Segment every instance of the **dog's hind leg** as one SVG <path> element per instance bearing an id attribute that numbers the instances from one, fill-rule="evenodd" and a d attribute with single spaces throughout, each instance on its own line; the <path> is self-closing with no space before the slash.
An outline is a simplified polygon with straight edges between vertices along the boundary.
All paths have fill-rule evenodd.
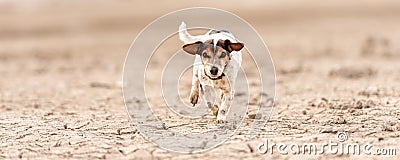
<path id="1" fill-rule="evenodd" d="M 213 112 L 214 115 L 216 115 L 216 111 L 214 114 L 215 107 L 216 107 L 218 111 L 218 106 L 215 105 L 215 92 L 213 87 L 209 86 L 202 86 L 201 89 L 201 93 L 202 91 L 203 98 L 207 105 Z"/>
<path id="2" fill-rule="evenodd" d="M 217 123 L 221 123 L 226 121 L 226 117 L 229 110 L 231 106 L 231 104 L 233 100 L 233 91 L 229 92 L 225 91 L 226 92 L 222 91 L 223 93 L 221 95 L 221 100 L 222 102 L 218 111 L 217 119 Z"/>
<path id="3" fill-rule="evenodd" d="M 216 98 L 216 102 L 211 109 L 213 114 L 213 115 L 218 116 L 218 112 L 220 107 L 222 103 L 223 93 L 221 90 L 218 90 L 218 96 Z"/>
<path id="4" fill-rule="evenodd" d="M 234 88 L 235 81 L 228 81 L 229 87 L 229 89 L 227 89 L 221 90 L 221 94 L 220 96 L 221 102 L 220 107 L 218 111 L 217 119 L 217 123 L 227 122 L 226 121 L 226 117 L 231 106 L 233 99 L 235 91 Z M 233 78 L 231 77 L 236 78 L 236 75 L 229 77 L 232 79 Z"/>

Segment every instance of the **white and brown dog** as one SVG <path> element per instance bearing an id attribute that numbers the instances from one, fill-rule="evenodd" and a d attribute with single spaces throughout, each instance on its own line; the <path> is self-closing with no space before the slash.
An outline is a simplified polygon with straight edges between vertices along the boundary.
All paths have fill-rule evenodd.
<path id="1" fill-rule="evenodd" d="M 185 44 L 182 49 L 190 54 L 195 55 L 193 71 L 192 86 L 190 96 L 190 101 L 194 106 L 198 103 L 199 95 L 203 94 L 203 99 L 207 102 L 207 106 L 211 109 L 214 115 L 217 116 L 217 123 L 221 123 L 226 121 L 226 116 L 232 103 L 234 95 L 234 86 L 238 71 L 240 69 L 242 60 L 242 55 L 240 50 L 244 47 L 244 43 L 238 43 L 235 38 L 230 32 L 223 30 L 218 31 L 212 30 L 203 35 L 193 36 L 188 33 L 186 29 L 186 25 L 183 21 L 179 28 L 179 37 Z M 213 97 L 213 93 L 216 93 L 216 98 Z"/>

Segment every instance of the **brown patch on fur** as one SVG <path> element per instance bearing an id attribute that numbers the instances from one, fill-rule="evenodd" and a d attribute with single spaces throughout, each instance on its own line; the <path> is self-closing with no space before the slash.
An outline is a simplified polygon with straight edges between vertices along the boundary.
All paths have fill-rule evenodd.
<path id="1" fill-rule="evenodd" d="M 225 115 L 226 111 L 227 110 L 221 110 L 221 114 L 224 115 Z"/>
<path id="2" fill-rule="evenodd" d="M 217 116 L 218 114 L 219 107 L 216 105 L 214 105 L 211 109 L 214 116 Z"/>

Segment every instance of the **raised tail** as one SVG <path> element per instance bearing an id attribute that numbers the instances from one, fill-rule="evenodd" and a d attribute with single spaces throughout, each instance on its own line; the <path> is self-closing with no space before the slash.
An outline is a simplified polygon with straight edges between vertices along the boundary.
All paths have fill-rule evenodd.
<path id="1" fill-rule="evenodd" d="M 193 43 L 199 41 L 201 41 L 202 37 L 203 36 L 194 36 L 190 35 L 187 31 L 185 22 L 182 22 L 180 26 L 179 27 L 179 36 L 180 40 L 184 42 L 186 44 Z"/>

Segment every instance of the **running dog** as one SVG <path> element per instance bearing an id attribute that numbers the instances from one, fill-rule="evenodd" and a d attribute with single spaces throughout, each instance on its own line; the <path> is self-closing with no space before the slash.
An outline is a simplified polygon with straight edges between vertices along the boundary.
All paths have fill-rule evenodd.
<path id="1" fill-rule="evenodd" d="M 188 33 L 186 27 L 186 25 L 183 21 L 179 28 L 179 34 L 180 40 L 184 42 L 183 50 L 189 54 L 195 55 L 195 59 L 193 69 L 192 85 L 190 95 L 190 102 L 194 106 L 199 102 L 200 92 L 208 106 L 217 118 L 217 123 L 221 123 L 226 122 L 226 116 L 232 103 L 234 95 L 234 86 L 238 71 L 240 69 L 242 60 L 242 54 L 240 50 L 244 47 L 244 43 L 238 43 L 233 34 L 225 30 L 211 30 L 203 35 L 193 36 Z M 216 93 L 215 99 L 212 92 Z"/>

